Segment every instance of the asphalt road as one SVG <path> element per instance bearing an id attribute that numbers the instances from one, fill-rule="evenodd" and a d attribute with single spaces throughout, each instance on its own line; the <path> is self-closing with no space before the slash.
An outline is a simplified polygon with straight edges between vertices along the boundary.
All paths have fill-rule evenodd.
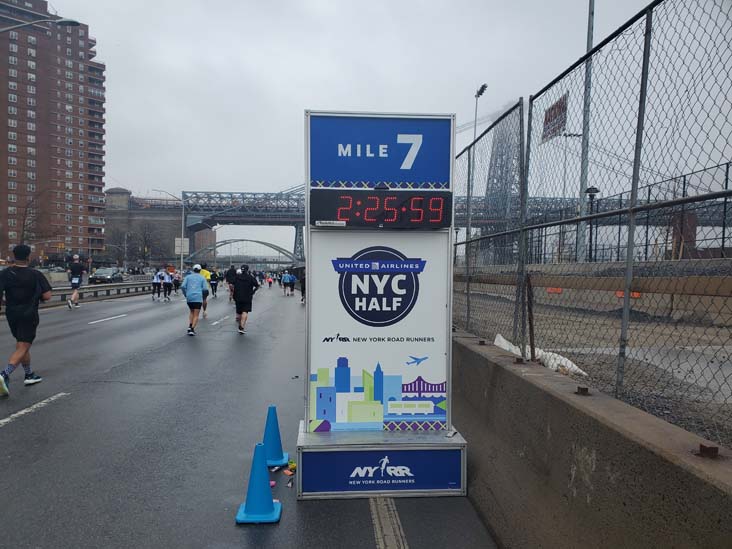
<path id="1" fill-rule="evenodd" d="M 185 336 L 187 309 L 180 297 L 169 303 L 153 303 L 148 296 L 89 303 L 77 310 L 43 309 L 38 339 L 32 350 L 34 368 L 45 380 L 31 388 L 22 386 L 22 369 L 11 376 L 11 396 L 0 400 L 0 547 L 177 547 L 263 547 L 374 548 L 377 544 L 368 500 L 297 502 L 294 488 L 286 488 L 284 476 L 278 477 L 274 493 L 283 503 L 282 521 L 277 525 L 236 527 L 233 516 L 244 498 L 253 445 L 261 439 L 267 405 L 277 404 L 285 449 L 294 451 L 298 420 L 303 416 L 304 310 L 297 297 L 286 298 L 275 288 L 257 294 L 248 335 L 238 335 L 225 292 L 209 305 L 209 318 L 201 323 L 197 338 Z M 495 547 L 467 498 L 396 499 L 396 506 L 409 547 Z M 9 355 L 13 343 L 4 319 L 0 319 L 0 352 Z"/>

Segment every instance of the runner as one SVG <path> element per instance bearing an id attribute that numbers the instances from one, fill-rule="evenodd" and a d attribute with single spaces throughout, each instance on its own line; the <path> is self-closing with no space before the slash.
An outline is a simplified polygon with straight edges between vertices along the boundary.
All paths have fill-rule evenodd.
<path id="1" fill-rule="evenodd" d="M 83 282 L 83 274 L 87 272 L 80 260 L 79 255 L 75 254 L 72 258 L 72 263 L 68 266 L 67 271 L 70 284 L 73 291 L 70 299 L 67 300 L 67 304 L 69 309 L 80 307 L 78 290 L 81 286 Z"/>
<path id="2" fill-rule="evenodd" d="M 224 278 L 227 284 L 229 292 L 229 302 L 233 302 L 233 284 L 235 280 L 237 274 L 237 270 L 232 264 L 229 269 L 225 272 Z"/>
<path id="3" fill-rule="evenodd" d="M 268 274 L 267 278 L 268 288 L 271 289 L 272 287 L 273 282 L 273 278 L 272 278 L 271 274 Z"/>
<path id="4" fill-rule="evenodd" d="M 4 293 L 6 305 L 6 318 L 12 334 L 16 341 L 15 351 L 10 356 L 7 367 L 0 374 L 0 396 L 9 396 L 9 377 L 19 364 L 23 367 L 25 374 L 24 385 L 31 385 L 41 382 L 42 378 L 32 371 L 30 349 L 36 335 L 36 330 L 39 323 L 38 307 L 40 301 L 47 301 L 51 299 L 51 288 L 47 279 L 38 271 L 27 266 L 31 250 L 29 246 L 22 244 L 14 247 L 13 252 L 15 259 L 14 265 L 0 272 L 0 304 Z"/>
<path id="5" fill-rule="evenodd" d="M 182 293 L 186 298 L 189 309 L 189 319 L 188 336 L 196 336 L 195 328 L 198 322 L 200 311 L 203 305 L 204 299 L 203 293 L 207 285 L 205 278 L 200 273 L 201 269 L 201 265 L 196 264 L 193 268 L 193 272 L 185 277 L 181 286 Z"/>
<path id="6" fill-rule="evenodd" d="M 152 300 L 155 301 L 157 296 L 158 302 L 160 299 L 160 294 L 162 283 L 163 276 L 162 269 L 158 269 L 153 275 L 152 280 Z"/>
<path id="7" fill-rule="evenodd" d="M 162 280 L 164 300 L 169 303 L 173 287 L 173 278 L 170 272 L 163 270 L 162 273 Z"/>
<path id="8" fill-rule="evenodd" d="M 289 284 L 289 271 L 285 270 L 281 278 L 281 285 L 283 289 L 283 292 L 284 296 L 288 296 Z"/>
<path id="9" fill-rule="evenodd" d="M 246 324 L 248 316 L 252 309 L 252 299 L 255 293 L 260 286 L 255 277 L 250 274 L 248 265 L 242 265 L 241 269 L 238 273 L 234 283 L 234 298 L 236 309 L 236 318 L 239 334 L 246 334 Z"/>
<path id="10" fill-rule="evenodd" d="M 202 306 L 203 314 L 203 318 L 206 319 L 207 317 L 207 302 L 208 296 L 210 292 L 210 281 L 211 273 L 207 269 L 207 263 L 202 263 L 200 270 L 200 274 L 205 278 L 206 282 L 206 287 L 203 291 L 203 302 Z"/>
<path id="11" fill-rule="evenodd" d="M 306 276 L 305 271 L 303 268 L 302 275 L 300 280 L 301 298 L 301 303 L 305 305 L 306 297 Z"/>
<path id="12" fill-rule="evenodd" d="M 210 279 L 209 283 L 210 283 L 212 297 L 215 298 L 217 297 L 217 291 L 218 285 L 220 278 L 220 276 L 215 267 L 214 267 L 210 274 Z"/>
<path id="13" fill-rule="evenodd" d="M 178 271 L 176 271 L 173 276 L 173 283 L 175 295 L 178 295 L 178 291 L 180 287 L 181 283 L 181 273 Z"/>

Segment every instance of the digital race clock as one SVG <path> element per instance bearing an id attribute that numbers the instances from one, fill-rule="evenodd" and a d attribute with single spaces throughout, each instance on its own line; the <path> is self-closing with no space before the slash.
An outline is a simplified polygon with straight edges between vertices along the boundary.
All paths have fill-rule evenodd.
<path id="1" fill-rule="evenodd" d="M 310 189 L 310 224 L 319 227 L 391 228 L 396 229 L 434 229 L 450 227 L 452 219 L 452 194 L 448 191 L 422 191 Z"/>

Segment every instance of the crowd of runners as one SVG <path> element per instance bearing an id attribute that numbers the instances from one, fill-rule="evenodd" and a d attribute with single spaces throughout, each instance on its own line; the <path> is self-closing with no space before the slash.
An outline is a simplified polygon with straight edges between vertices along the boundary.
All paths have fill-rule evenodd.
<path id="1" fill-rule="evenodd" d="M 240 334 L 247 334 L 246 326 L 256 292 L 264 287 L 271 290 L 276 283 L 286 297 L 295 296 L 296 282 L 300 282 L 301 302 L 305 304 L 305 279 L 304 270 L 299 271 L 299 277 L 288 270 L 276 272 L 252 271 L 248 265 L 231 266 L 223 272 L 204 263 L 181 272 L 172 267 L 161 267 L 152 274 L 152 302 L 170 302 L 173 296 L 183 295 L 188 307 L 188 336 L 195 336 L 200 317 L 207 318 L 207 306 L 209 298 L 216 299 L 221 285 L 227 289 L 229 302 L 234 305 L 237 329 Z M 31 250 L 29 246 L 21 244 L 13 249 L 14 261 L 13 265 L 0 271 L 0 308 L 4 301 L 6 319 L 16 343 L 6 367 L 0 370 L 0 396 L 8 396 L 10 376 L 19 366 L 24 370 L 24 385 L 34 385 L 43 379 L 32 370 L 30 349 L 35 339 L 39 320 L 38 310 L 40 303 L 51 299 L 51 286 L 45 276 L 39 271 L 29 266 Z M 66 304 L 70 310 L 79 309 L 79 290 L 83 284 L 87 268 L 77 255 L 73 255 L 67 267 L 68 280 L 72 293 Z"/>

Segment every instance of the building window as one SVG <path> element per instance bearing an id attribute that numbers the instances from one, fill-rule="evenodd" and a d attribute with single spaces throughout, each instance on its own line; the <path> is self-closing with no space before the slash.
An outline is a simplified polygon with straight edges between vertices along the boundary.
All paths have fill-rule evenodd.
<path id="1" fill-rule="evenodd" d="M 16 227 L 17 225 L 17 220 L 15 219 L 8 219 L 8 226 L 11 227 Z"/>
<path id="2" fill-rule="evenodd" d="M 67 60 L 65 61 L 65 65 L 68 69 L 69 68 L 73 69 L 74 63 L 73 65 L 73 61 L 69 60 Z"/>
<path id="3" fill-rule="evenodd" d="M 17 115 L 18 109 L 17 111 L 17 107 L 13 106 L 8 106 L 8 114 L 13 115 Z"/>
<path id="4" fill-rule="evenodd" d="M 30 131 L 35 131 L 36 129 L 36 124 L 33 122 L 27 122 L 27 130 Z"/>
<path id="5" fill-rule="evenodd" d="M 15 119 L 8 119 L 8 126 L 11 127 L 16 128 L 17 126 L 17 120 Z"/>
<path id="6" fill-rule="evenodd" d="M 71 179 L 69 178 L 73 178 L 73 172 L 69 171 L 65 171 L 65 177 Z"/>
<path id="7" fill-rule="evenodd" d="M 17 213 L 17 208 L 14 206 L 8 206 L 8 213 L 9 215 L 13 215 Z"/>
<path id="8" fill-rule="evenodd" d="M 27 51 L 29 57 L 31 57 L 35 58 L 36 56 L 36 49 L 32 48 L 28 48 Z"/>
<path id="9" fill-rule="evenodd" d="M 27 178 L 30 180 L 36 180 L 36 173 L 31 171 L 30 171 L 28 172 L 27 173 Z"/>
<path id="10" fill-rule="evenodd" d="M 18 40 L 19 35 L 17 31 L 12 31 L 10 32 L 9 33 L 9 39 L 12 40 Z"/>
<path id="11" fill-rule="evenodd" d="M 8 202 L 17 202 L 17 195 L 8 193 L 10 194 L 7 195 L 8 199 Z"/>
<path id="12" fill-rule="evenodd" d="M 28 183 L 27 186 L 27 190 L 30 192 L 35 192 L 36 190 L 36 184 L 34 183 Z"/>
<path id="13" fill-rule="evenodd" d="M 36 156 L 36 148 L 34 147 L 27 147 L 27 154 L 30 156 Z"/>
<path id="14" fill-rule="evenodd" d="M 36 137 L 33 135 L 29 135 L 31 134 L 27 135 L 27 142 L 30 143 L 35 144 L 36 142 Z"/>
<path id="15" fill-rule="evenodd" d="M 17 165 L 17 157 L 10 156 L 9 158 L 8 156 L 8 165 Z"/>
<path id="16" fill-rule="evenodd" d="M 8 134 L 8 139 L 11 140 L 17 140 L 17 133 L 15 132 L 9 131 Z"/>
<path id="17" fill-rule="evenodd" d="M 27 40 L 29 44 L 35 45 L 37 42 L 36 36 L 28 35 Z"/>
<path id="18" fill-rule="evenodd" d="M 15 53 L 19 52 L 18 51 L 18 45 L 15 43 L 10 43 L 9 46 L 9 51 Z"/>
<path id="19" fill-rule="evenodd" d="M 66 48 L 66 56 L 68 57 L 72 56 L 72 52 L 71 48 Z M 69 42 L 70 44 L 70 41 Z"/>
<path id="20" fill-rule="evenodd" d="M 14 153 L 17 152 L 17 145 L 13 144 L 8 144 L 8 152 Z"/>
<path id="21" fill-rule="evenodd" d="M 36 82 L 36 75 L 33 73 L 27 73 L 27 77 L 28 81 L 32 82 Z"/>
<path id="22" fill-rule="evenodd" d="M 17 65 L 18 60 L 17 57 L 13 56 L 9 56 L 8 60 L 10 65 Z"/>
<path id="23" fill-rule="evenodd" d="M 85 55 L 84 52 L 80 51 L 78 55 L 80 59 L 85 59 Z"/>
<path id="24" fill-rule="evenodd" d="M 27 110 L 27 117 L 30 119 L 35 119 L 36 117 L 36 112 L 33 110 Z"/>
<path id="25" fill-rule="evenodd" d="M 13 78 L 17 78 L 18 73 L 17 69 L 9 68 L 8 73 L 9 77 Z"/>
<path id="26" fill-rule="evenodd" d="M 8 101 L 12 103 L 16 103 L 17 101 L 17 95 L 15 94 L 8 94 Z"/>
<path id="27" fill-rule="evenodd" d="M 27 88 L 27 92 L 30 94 L 34 95 L 36 92 L 36 87 L 32 85 L 28 85 Z"/>
<path id="28" fill-rule="evenodd" d="M 36 100 L 36 98 L 32 97 L 28 97 L 27 100 L 27 105 L 35 107 L 37 103 Z"/>
<path id="29" fill-rule="evenodd" d="M 17 239 L 17 232 L 15 231 L 8 231 L 8 238 L 11 239 Z"/>
<path id="30" fill-rule="evenodd" d="M 36 168 L 36 160 L 34 159 L 27 159 L 27 167 L 34 168 Z"/>
<path id="31" fill-rule="evenodd" d="M 17 188 L 17 182 L 13 181 L 8 181 L 8 189 L 11 190 L 16 190 Z"/>
<path id="32" fill-rule="evenodd" d="M 84 37 L 85 35 L 85 30 L 83 29 L 79 29 L 78 33 L 79 37 Z"/>
<path id="33" fill-rule="evenodd" d="M 32 70 L 36 70 L 36 62 L 32 60 L 27 60 L 27 67 Z"/>
<path id="34" fill-rule="evenodd" d="M 8 177 L 16 178 L 17 176 L 17 170 L 13 169 L 8 169 Z"/>

